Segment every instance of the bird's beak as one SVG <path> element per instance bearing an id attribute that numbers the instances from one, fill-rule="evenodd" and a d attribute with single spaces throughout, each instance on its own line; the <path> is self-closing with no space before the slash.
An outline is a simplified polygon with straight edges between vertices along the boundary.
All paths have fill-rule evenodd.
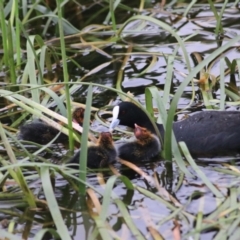
<path id="1" fill-rule="evenodd" d="M 111 132 L 113 131 L 115 127 L 119 125 L 120 121 L 118 118 L 119 112 L 119 106 L 115 106 L 113 109 L 113 116 L 112 121 L 109 127 L 109 131 Z"/>
<path id="2" fill-rule="evenodd" d="M 115 119 L 114 121 L 113 119 L 109 127 L 109 131 L 112 132 L 119 124 L 120 120 L 119 119 Z"/>

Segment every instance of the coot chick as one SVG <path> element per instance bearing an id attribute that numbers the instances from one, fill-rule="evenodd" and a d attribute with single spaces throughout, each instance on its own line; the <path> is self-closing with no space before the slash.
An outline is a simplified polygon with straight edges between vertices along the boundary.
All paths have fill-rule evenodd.
<path id="1" fill-rule="evenodd" d="M 126 143 L 120 147 L 119 146 L 118 153 L 119 157 L 125 160 L 127 160 L 131 162 L 136 162 L 147 161 L 151 159 L 159 154 L 161 150 L 161 147 L 160 142 L 157 136 L 145 128 L 141 127 L 136 124 L 135 125 L 134 134 L 136 139 L 134 141 Z"/>
<path id="2" fill-rule="evenodd" d="M 46 123 L 39 120 L 37 120 L 30 123 L 24 125 L 20 127 L 20 132 L 18 137 L 19 139 L 34 142 L 42 145 L 46 144 L 52 140 L 59 134 L 59 135 L 57 139 L 56 138 L 55 143 L 67 143 L 68 141 L 68 136 L 63 133 L 59 133 L 59 130 Z M 72 114 L 73 120 L 74 121 L 78 123 L 80 125 L 82 125 L 84 117 L 84 109 L 80 107 L 75 109 Z"/>
<path id="3" fill-rule="evenodd" d="M 197 157 L 204 157 L 227 156 L 238 153 L 240 153 L 240 112 L 236 111 L 201 111 L 193 114 L 184 120 L 173 123 L 173 129 L 177 142 L 181 141 L 185 142 L 192 156 Z M 133 128 L 135 123 L 146 128 L 152 132 L 155 133 L 153 125 L 146 114 L 137 106 L 133 103 L 129 102 L 123 102 L 113 108 L 113 118 L 109 129 L 113 129 L 118 124 L 127 126 Z M 162 124 L 157 124 L 157 126 L 163 139 L 164 139 L 164 130 Z"/>
<path id="4" fill-rule="evenodd" d="M 28 124 L 26 124 L 20 127 L 20 132 L 18 137 L 19 139 L 34 142 L 42 145 L 46 144 L 55 138 L 58 134 L 59 134 L 59 135 L 55 142 L 56 143 L 64 143 L 68 141 L 68 136 L 63 133 L 59 133 L 59 130 L 43 122 L 38 120 L 39 121 L 34 121 Z"/>
<path id="5" fill-rule="evenodd" d="M 115 148 L 114 145 L 111 133 L 107 132 L 101 132 L 97 144 L 88 147 L 88 152 L 87 167 L 90 168 L 98 168 L 105 167 L 109 164 L 113 163 L 116 161 L 117 153 Z M 80 151 L 81 151 L 80 149 L 68 163 L 79 163 Z"/>

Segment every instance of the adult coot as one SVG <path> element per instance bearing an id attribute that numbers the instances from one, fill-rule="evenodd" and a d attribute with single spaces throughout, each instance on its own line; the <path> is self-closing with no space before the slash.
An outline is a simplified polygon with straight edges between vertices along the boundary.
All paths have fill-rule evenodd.
<path id="1" fill-rule="evenodd" d="M 115 148 L 114 145 L 111 133 L 107 132 L 101 132 L 97 144 L 88 147 L 88 152 L 87 167 L 92 168 L 99 168 L 107 166 L 108 164 L 113 163 L 116 161 L 117 153 Z M 79 163 L 80 151 L 81 151 L 80 149 L 68 163 Z"/>
<path id="2" fill-rule="evenodd" d="M 135 139 L 131 142 L 125 143 L 125 144 L 120 147 L 119 146 L 118 153 L 119 157 L 125 160 L 131 161 L 132 162 L 136 162 L 147 161 L 151 159 L 159 154 L 161 150 L 160 142 L 157 136 L 145 128 L 141 127 L 136 124 L 135 125 L 134 131 Z"/>
<path id="3" fill-rule="evenodd" d="M 193 114 L 184 120 L 173 123 L 173 130 L 177 141 L 184 141 L 192 155 L 198 157 L 204 157 L 225 156 L 240 153 L 240 112 L 236 111 L 201 111 Z M 111 130 L 119 124 L 133 128 L 135 123 L 146 128 L 152 132 L 155 133 L 153 125 L 146 114 L 137 106 L 133 103 L 129 102 L 123 102 L 113 108 L 113 118 L 110 127 Z M 164 139 L 164 130 L 162 124 L 157 124 L 158 128 L 163 139 Z"/>
<path id="4" fill-rule="evenodd" d="M 39 120 L 36 120 L 28 124 L 26 124 L 20 127 L 19 139 L 34 142 L 40 144 L 46 144 L 52 140 L 59 134 L 59 135 L 57 139 L 56 138 L 55 143 L 64 143 L 68 142 L 68 136 L 63 133 L 58 134 L 60 133 L 58 132 L 60 131 L 50 125 L 46 124 L 46 123 Z M 80 107 L 81 108 L 77 108 L 72 112 L 73 121 L 79 124 L 80 125 L 82 125 L 84 117 L 84 109 Z"/>

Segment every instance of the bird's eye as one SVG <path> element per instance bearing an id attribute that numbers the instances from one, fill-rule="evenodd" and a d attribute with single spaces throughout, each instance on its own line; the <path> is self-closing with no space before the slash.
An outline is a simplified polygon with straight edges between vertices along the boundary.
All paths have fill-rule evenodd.
<path id="1" fill-rule="evenodd" d="M 127 112 L 124 110 L 122 110 L 121 113 L 124 114 Z"/>

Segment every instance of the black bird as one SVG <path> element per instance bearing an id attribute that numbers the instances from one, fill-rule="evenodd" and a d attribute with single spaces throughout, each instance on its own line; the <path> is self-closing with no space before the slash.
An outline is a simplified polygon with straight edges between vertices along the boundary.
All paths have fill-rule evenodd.
<path id="1" fill-rule="evenodd" d="M 20 132 L 18 136 L 18 138 L 22 140 L 34 142 L 42 145 L 46 144 L 52 140 L 59 134 L 59 130 L 58 130 L 50 125 L 46 124 L 46 123 L 39 120 L 37 120 L 27 124 L 26 124 L 20 127 Z M 68 136 L 63 133 L 60 133 L 60 134 L 56 140 L 55 143 L 66 143 L 68 140 Z"/>
<path id="2" fill-rule="evenodd" d="M 34 142 L 40 144 L 46 144 L 52 140 L 59 134 L 59 135 L 57 139 L 56 138 L 55 143 L 67 143 L 68 141 L 68 136 L 63 133 L 59 133 L 59 130 L 46 123 L 39 120 L 36 120 L 32 122 L 24 125 L 20 127 L 20 131 L 18 137 L 19 139 Z M 75 122 L 79 124 L 80 125 L 82 125 L 84 117 L 84 113 L 85 111 L 83 108 L 79 107 L 74 110 L 72 114 L 73 120 Z"/>
<path id="3" fill-rule="evenodd" d="M 117 154 L 112 137 L 111 133 L 107 132 L 102 132 L 99 137 L 98 142 L 94 145 L 88 147 L 87 167 L 92 168 L 98 168 L 105 167 L 109 164 L 114 163 L 116 160 Z M 80 151 L 82 150 L 79 150 L 70 160 L 68 163 L 79 163 Z"/>
<path id="4" fill-rule="evenodd" d="M 136 124 L 135 125 L 134 132 L 135 138 L 133 141 L 126 143 L 118 148 L 118 156 L 123 159 L 132 162 L 138 162 L 147 161 L 153 158 L 159 154 L 161 150 L 161 147 L 160 142 L 157 136 L 145 128 L 141 127 Z"/>
<path id="5" fill-rule="evenodd" d="M 173 129 L 177 142 L 181 141 L 185 142 L 192 156 L 197 157 L 204 157 L 227 156 L 238 153 L 240 153 L 240 112 L 236 111 L 201 111 L 193 114 L 184 120 L 173 123 Z M 155 133 L 153 125 L 146 114 L 137 106 L 133 103 L 129 102 L 123 102 L 113 108 L 113 118 L 110 126 L 110 130 L 114 129 L 118 124 L 127 126 L 133 128 L 135 123 L 146 128 L 153 133 Z M 163 139 L 164 139 L 164 129 L 162 124 L 156 124 Z"/>

